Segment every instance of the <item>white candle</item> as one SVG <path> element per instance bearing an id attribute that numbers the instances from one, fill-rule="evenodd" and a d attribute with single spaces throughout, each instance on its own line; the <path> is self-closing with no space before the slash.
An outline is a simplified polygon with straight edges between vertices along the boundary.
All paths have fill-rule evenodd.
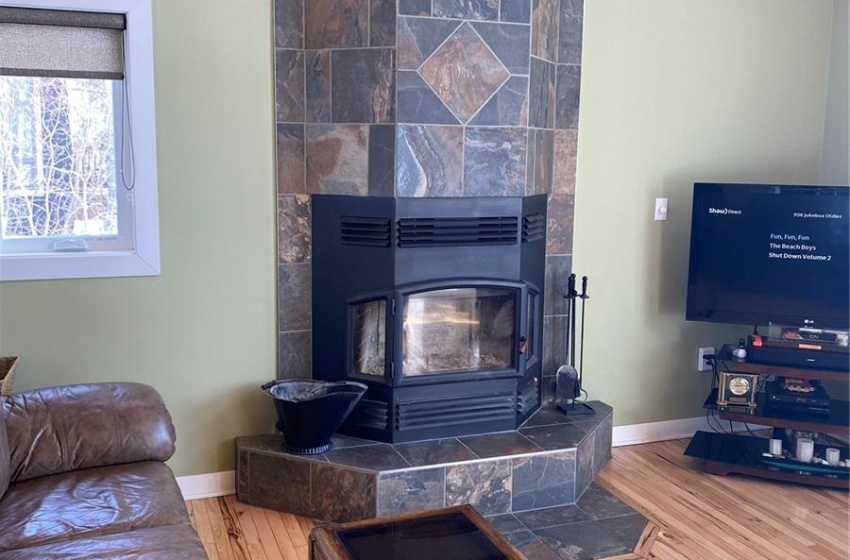
<path id="1" fill-rule="evenodd" d="M 808 463 L 812 461 L 814 450 L 814 440 L 807 438 L 800 438 L 797 440 L 796 459 L 799 461 Z"/>
<path id="2" fill-rule="evenodd" d="M 771 455 L 776 456 L 782 456 L 782 439 L 770 439 L 769 444 L 769 451 Z"/>
<path id="3" fill-rule="evenodd" d="M 826 460 L 829 465 L 837 466 L 839 464 L 840 456 L 840 450 L 837 448 L 833 448 L 831 447 L 826 449 Z"/>

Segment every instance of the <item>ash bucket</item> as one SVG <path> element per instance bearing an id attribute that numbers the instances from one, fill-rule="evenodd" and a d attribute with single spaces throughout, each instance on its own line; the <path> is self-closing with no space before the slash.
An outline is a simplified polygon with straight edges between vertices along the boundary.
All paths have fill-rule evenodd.
<path id="1" fill-rule="evenodd" d="M 350 381 L 329 382 L 316 380 L 277 380 L 265 384 L 261 387 L 273 398 L 278 417 L 278 429 L 283 433 L 284 439 L 283 449 L 290 453 L 304 455 L 323 453 L 332 447 L 331 438 L 339 427 L 343 423 L 367 389 L 366 384 Z"/>

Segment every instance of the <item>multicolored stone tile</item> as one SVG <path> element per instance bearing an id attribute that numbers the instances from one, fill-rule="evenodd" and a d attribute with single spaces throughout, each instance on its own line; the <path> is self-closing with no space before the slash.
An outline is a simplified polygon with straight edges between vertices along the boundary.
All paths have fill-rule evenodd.
<path id="1" fill-rule="evenodd" d="M 522 428 L 520 432 L 542 448 L 546 450 L 554 450 L 575 447 L 588 435 L 589 428 L 585 423 L 579 422 L 553 425 L 528 428 Z"/>
<path id="2" fill-rule="evenodd" d="M 427 16 L 431 16 L 431 0 L 398 0 L 398 11 L 400 15 Z"/>
<path id="3" fill-rule="evenodd" d="M 237 499 L 241 502 L 265 508 L 289 512 L 300 515 L 310 515 L 310 463 L 293 459 L 289 460 L 280 457 L 239 449 L 239 476 L 237 480 Z"/>
<path id="4" fill-rule="evenodd" d="M 311 261 L 311 217 L 310 200 L 308 195 L 298 194 L 300 195 L 279 195 L 277 207 L 278 213 L 278 260 L 279 264 L 288 263 L 306 263 Z"/>
<path id="5" fill-rule="evenodd" d="M 279 48 L 300 49 L 304 48 L 303 33 L 304 0 L 275 0 L 274 5 L 275 32 L 274 30 L 275 46 Z"/>
<path id="6" fill-rule="evenodd" d="M 520 458 L 512 459 L 513 486 L 512 499 L 512 511 L 516 512 L 569 504 L 575 502 L 576 486 L 576 454 L 572 451 Z"/>
<path id="7" fill-rule="evenodd" d="M 450 34 L 456 30 L 462 22 L 455 20 L 448 20 L 433 18 L 407 17 L 400 17 L 398 23 L 398 69 L 418 69 L 424 61 L 428 59 Z"/>
<path id="8" fill-rule="evenodd" d="M 421 466 L 475 460 L 478 456 L 456 438 L 439 439 L 408 443 L 395 445 L 397 451 L 413 466 Z"/>
<path id="9" fill-rule="evenodd" d="M 579 121 L 581 67 L 577 65 L 559 65 L 557 70 L 556 105 L 556 128 L 561 129 L 577 129 Z"/>
<path id="10" fill-rule="evenodd" d="M 278 266 L 278 331 L 296 331 L 309 330 L 311 326 L 312 303 L 312 286 L 311 265 L 307 263 L 285 263 Z"/>
<path id="11" fill-rule="evenodd" d="M 514 515 L 532 531 L 536 531 L 550 527 L 590 520 L 588 515 L 575 505 L 562 505 L 548 508 L 544 508 L 522 512 L 518 512 Z"/>
<path id="12" fill-rule="evenodd" d="M 278 334 L 279 369 L 277 377 L 281 379 L 312 379 L 312 368 L 311 331 L 294 331 L 292 332 L 283 332 Z"/>
<path id="13" fill-rule="evenodd" d="M 373 47 L 386 47 L 395 46 L 396 42 L 396 0 L 370 0 L 369 24 L 369 45 Z"/>
<path id="14" fill-rule="evenodd" d="M 554 155 L 553 178 L 552 192 L 563 193 L 574 193 L 576 185 L 576 173 L 578 132 L 574 130 L 555 130 L 554 135 Z"/>
<path id="15" fill-rule="evenodd" d="M 446 40 L 422 66 L 420 73 L 442 100 L 462 122 L 466 122 L 478 111 L 509 76 L 508 71 L 469 24 L 465 23 Z"/>
<path id="16" fill-rule="evenodd" d="M 497 21 L 499 12 L 499 0 L 433 0 L 433 15 L 439 17 L 456 18 L 472 20 L 488 20 Z"/>
<path id="17" fill-rule="evenodd" d="M 572 263 L 572 255 L 546 255 L 545 276 L 544 316 L 557 315 L 564 315 L 568 314 L 568 300 L 563 297 L 567 291 L 568 278 L 571 273 Z"/>
<path id="18" fill-rule="evenodd" d="M 276 124 L 276 130 L 277 136 L 276 140 L 277 154 L 277 193 L 282 194 L 297 194 L 306 192 L 304 164 L 305 150 L 304 125 L 300 124 Z"/>
<path id="19" fill-rule="evenodd" d="M 369 126 L 368 157 L 368 195 L 373 196 L 383 196 L 390 197 L 395 195 L 395 149 L 396 129 L 395 125 L 376 125 Z"/>
<path id="20" fill-rule="evenodd" d="M 597 523 L 605 529 L 620 539 L 624 546 L 634 548 L 637 544 L 647 525 L 647 519 L 637 513 L 632 513 L 628 515 L 599 519 Z"/>
<path id="21" fill-rule="evenodd" d="M 309 193 L 363 195 L 368 195 L 368 147 L 369 125 L 339 125 L 307 124 L 306 129 L 307 144 L 306 163 L 306 175 L 307 189 Z"/>
<path id="22" fill-rule="evenodd" d="M 588 514 L 591 519 L 598 520 L 635 514 L 634 510 L 609 492 L 597 484 L 593 483 L 586 490 L 576 504 L 581 510 Z"/>
<path id="23" fill-rule="evenodd" d="M 406 197 L 441 196 L 461 196 L 463 175 L 463 128 L 458 126 L 398 125 L 397 130 L 397 196 Z"/>
<path id="24" fill-rule="evenodd" d="M 305 64 L 306 98 L 306 123 L 331 123 L 331 50 L 307 50 Z"/>
<path id="25" fill-rule="evenodd" d="M 339 449 L 332 449 L 324 454 L 331 463 L 376 471 L 410 468 L 407 462 L 395 449 L 393 445 L 382 443 L 377 443 L 373 445 L 361 446 Z"/>
<path id="26" fill-rule="evenodd" d="M 529 530 L 512 514 L 501 514 L 487 517 L 487 521 L 498 531 L 503 535 L 508 535 Z"/>
<path id="27" fill-rule="evenodd" d="M 530 177 L 526 191 L 527 195 L 547 194 L 552 191 L 554 136 L 553 130 L 539 129 L 529 130 L 529 141 L 530 145 L 529 154 L 529 168 Z"/>
<path id="28" fill-rule="evenodd" d="M 500 7 L 500 21 L 518 23 L 530 23 L 531 0 L 501 0 Z"/>
<path id="29" fill-rule="evenodd" d="M 398 71 L 397 76 L 398 100 L 398 122 L 403 123 L 438 124 L 460 124 L 457 119 L 416 71 Z"/>
<path id="30" fill-rule="evenodd" d="M 511 505 L 511 477 L 510 460 L 501 460 L 462 464 L 446 467 L 446 506 L 470 503 L 483 515 L 490 515 L 509 512 Z"/>
<path id="31" fill-rule="evenodd" d="M 362 49 L 341 49 L 333 50 L 331 67 L 332 73 L 332 120 L 337 123 L 391 123 L 395 121 L 395 49 L 387 48 L 366 48 Z"/>
<path id="32" fill-rule="evenodd" d="M 582 521 L 534 531 L 534 533 L 563 558 L 587 559 L 600 558 L 608 558 L 633 552 L 634 544 L 629 547 L 617 536 L 606 530 L 595 521 Z"/>
<path id="33" fill-rule="evenodd" d="M 559 0 L 533 0 L 531 18 L 531 55 L 552 62 L 556 61 L 558 42 L 558 27 L 559 21 L 558 6 Z"/>
<path id="34" fill-rule="evenodd" d="M 565 64 L 581 64 L 583 37 L 583 16 L 584 0 L 560 0 L 559 40 L 558 45 L 558 58 L 557 62 Z"/>
<path id="35" fill-rule="evenodd" d="M 490 99 L 468 124 L 474 125 L 495 126 L 527 126 L 528 120 L 528 100 L 527 96 L 528 86 L 528 78 L 519 76 L 511 76 L 508 80 Z"/>
<path id="36" fill-rule="evenodd" d="M 472 26 L 512 75 L 529 75 L 529 42 L 530 26 L 524 25 L 484 22 L 472 22 Z"/>
<path id="37" fill-rule="evenodd" d="M 467 127 L 464 148 L 464 196 L 522 196 L 525 192 L 527 144 L 528 131 L 525 127 L 511 128 L 487 128 Z"/>
<path id="38" fill-rule="evenodd" d="M 574 195 L 567 193 L 553 193 L 549 196 L 547 234 L 547 255 L 562 254 L 572 254 L 574 210 Z"/>
<path id="39" fill-rule="evenodd" d="M 380 475 L 377 480 L 377 515 L 382 516 L 435 509 L 444 507 L 445 501 L 445 469 L 441 467 L 433 469 L 424 469 Z"/>
<path id="40" fill-rule="evenodd" d="M 541 401 L 544 406 L 557 404 L 557 379 L 554 374 L 547 372 L 541 376 Z"/>
<path id="41" fill-rule="evenodd" d="M 594 431 L 594 476 L 607 464 L 611 457 L 613 430 L 613 414 L 609 412 L 609 415 L 598 425 Z"/>
<path id="42" fill-rule="evenodd" d="M 554 128 L 555 120 L 555 84 L 556 64 L 536 58 L 531 58 L 530 69 L 529 100 L 529 126 L 537 128 Z"/>
<path id="43" fill-rule="evenodd" d="M 544 376 L 554 376 L 560 366 L 566 362 L 566 331 L 568 318 L 567 315 L 557 315 L 553 316 L 544 316 L 543 327 L 543 359 L 542 370 Z"/>
<path id="44" fill-rule="evenodd" d="M 311 487 L 312 517 L 335 522 L 343 522 L 374 518 L 376 514 L 376 474 L 368 473 L 327 465 L 311 463 Z"/>
<path id="45" fill-rule="evenodd" d="M 347 48 L 368 46 L 367 36 L 369 0 L 306 0 L 304 21 L 305 45 L 307 49 Z"/>
<path id="46" fill-rule="evenodd" d="M 519 433 L 515 431 L 505 432 L 466 436 L 459 438 L 462 443 L 476 454 L 479 458 L 491 458 L 509 456 L 524 453 L 532 453 L 541 451 L 541 448 Z"/>
<path id="47" fill-rule="evenodd" d="M 582 496 L 593 481 L 594 471 L 593 467 L 594 449 L 594 441 L 595 443 L 594 433 L 591 431 L 579 445 L 576 450 L 576 460 L 575 489 L 576 497 Z"/>
<path id="48" fill-rule="evenodd" d="M 304 54 L 302 50 L 275 49 L 276 103 L 276 122 L 304 122 L 305 103 L 304 96 Z"/>

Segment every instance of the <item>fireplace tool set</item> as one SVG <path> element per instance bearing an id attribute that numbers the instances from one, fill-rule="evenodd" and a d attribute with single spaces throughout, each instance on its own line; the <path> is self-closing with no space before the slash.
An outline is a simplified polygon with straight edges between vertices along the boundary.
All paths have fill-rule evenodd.
<path id="1" fill-rule="evenodd" d="M 580 295 L 576 289 L 576 274 L 570 274 L 568 281 L 567 292 L 563 297 L 568 300 L 568 306 L 569 318 L 565 340 L 566 350 L 566 363 L 560 366 L 556 373 L 556 397 L 559 409 L 568 416 L 577 416 L 592 415 L 595 411 L 586 403 L 576 401 L 581 397 L 582 391 L 583 355 L 585 324 L 585 310 L 586 300 L 590 298 L 587 293 L 588 277 L 582 276 L 582 291 Z M 581 299 L 581 331 L 578 370 L 576 366 L 576 336 L 577 332 L 576 317 L 576 299 Z"/>

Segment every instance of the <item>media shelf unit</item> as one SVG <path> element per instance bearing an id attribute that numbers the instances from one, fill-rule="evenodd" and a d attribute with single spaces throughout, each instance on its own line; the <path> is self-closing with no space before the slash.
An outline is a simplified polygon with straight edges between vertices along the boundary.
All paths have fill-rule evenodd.
<path id="1" fill-rule="evenodd" d="M 809 472 L 766 466 L 761 460 L 761 454 L 768 451 L 768 438 L 750 435 L 697 432 L 684 454 L 704 460 L 703 467 L 706 472 L 719 475 L 739 474 L 816 486 L 850 489 L 850 477 L 819 474 L 814 464 Z M 829 416 L 772 411 L 767 405 L 767 396 L 764 392 L 757 394 L 757 407 L 753 409 L 741 407 L 717 407 L 715 390 L 706 400 L 704 408 L 717 410 L 722 420 L 774 427 L 774 437 L 780 437 L 785 428 L 831 435 L 850 436 L 850 405 L 847 400 L 831 399 Z M 733 373 L 742 373 L 810 380 L 827 380 L 846 383 L 850 382 L 850 371 L 842 371 L 782 366 L 749 362 L 731 357 L 731 347 L 726 345 L 718 355 L 718 370 Z M 848 446 L 830 445 L 841 449 L 841 460 L 848 460 Z M 816 445 L 815 455 L 823 456 L 824 445 Z"/>

